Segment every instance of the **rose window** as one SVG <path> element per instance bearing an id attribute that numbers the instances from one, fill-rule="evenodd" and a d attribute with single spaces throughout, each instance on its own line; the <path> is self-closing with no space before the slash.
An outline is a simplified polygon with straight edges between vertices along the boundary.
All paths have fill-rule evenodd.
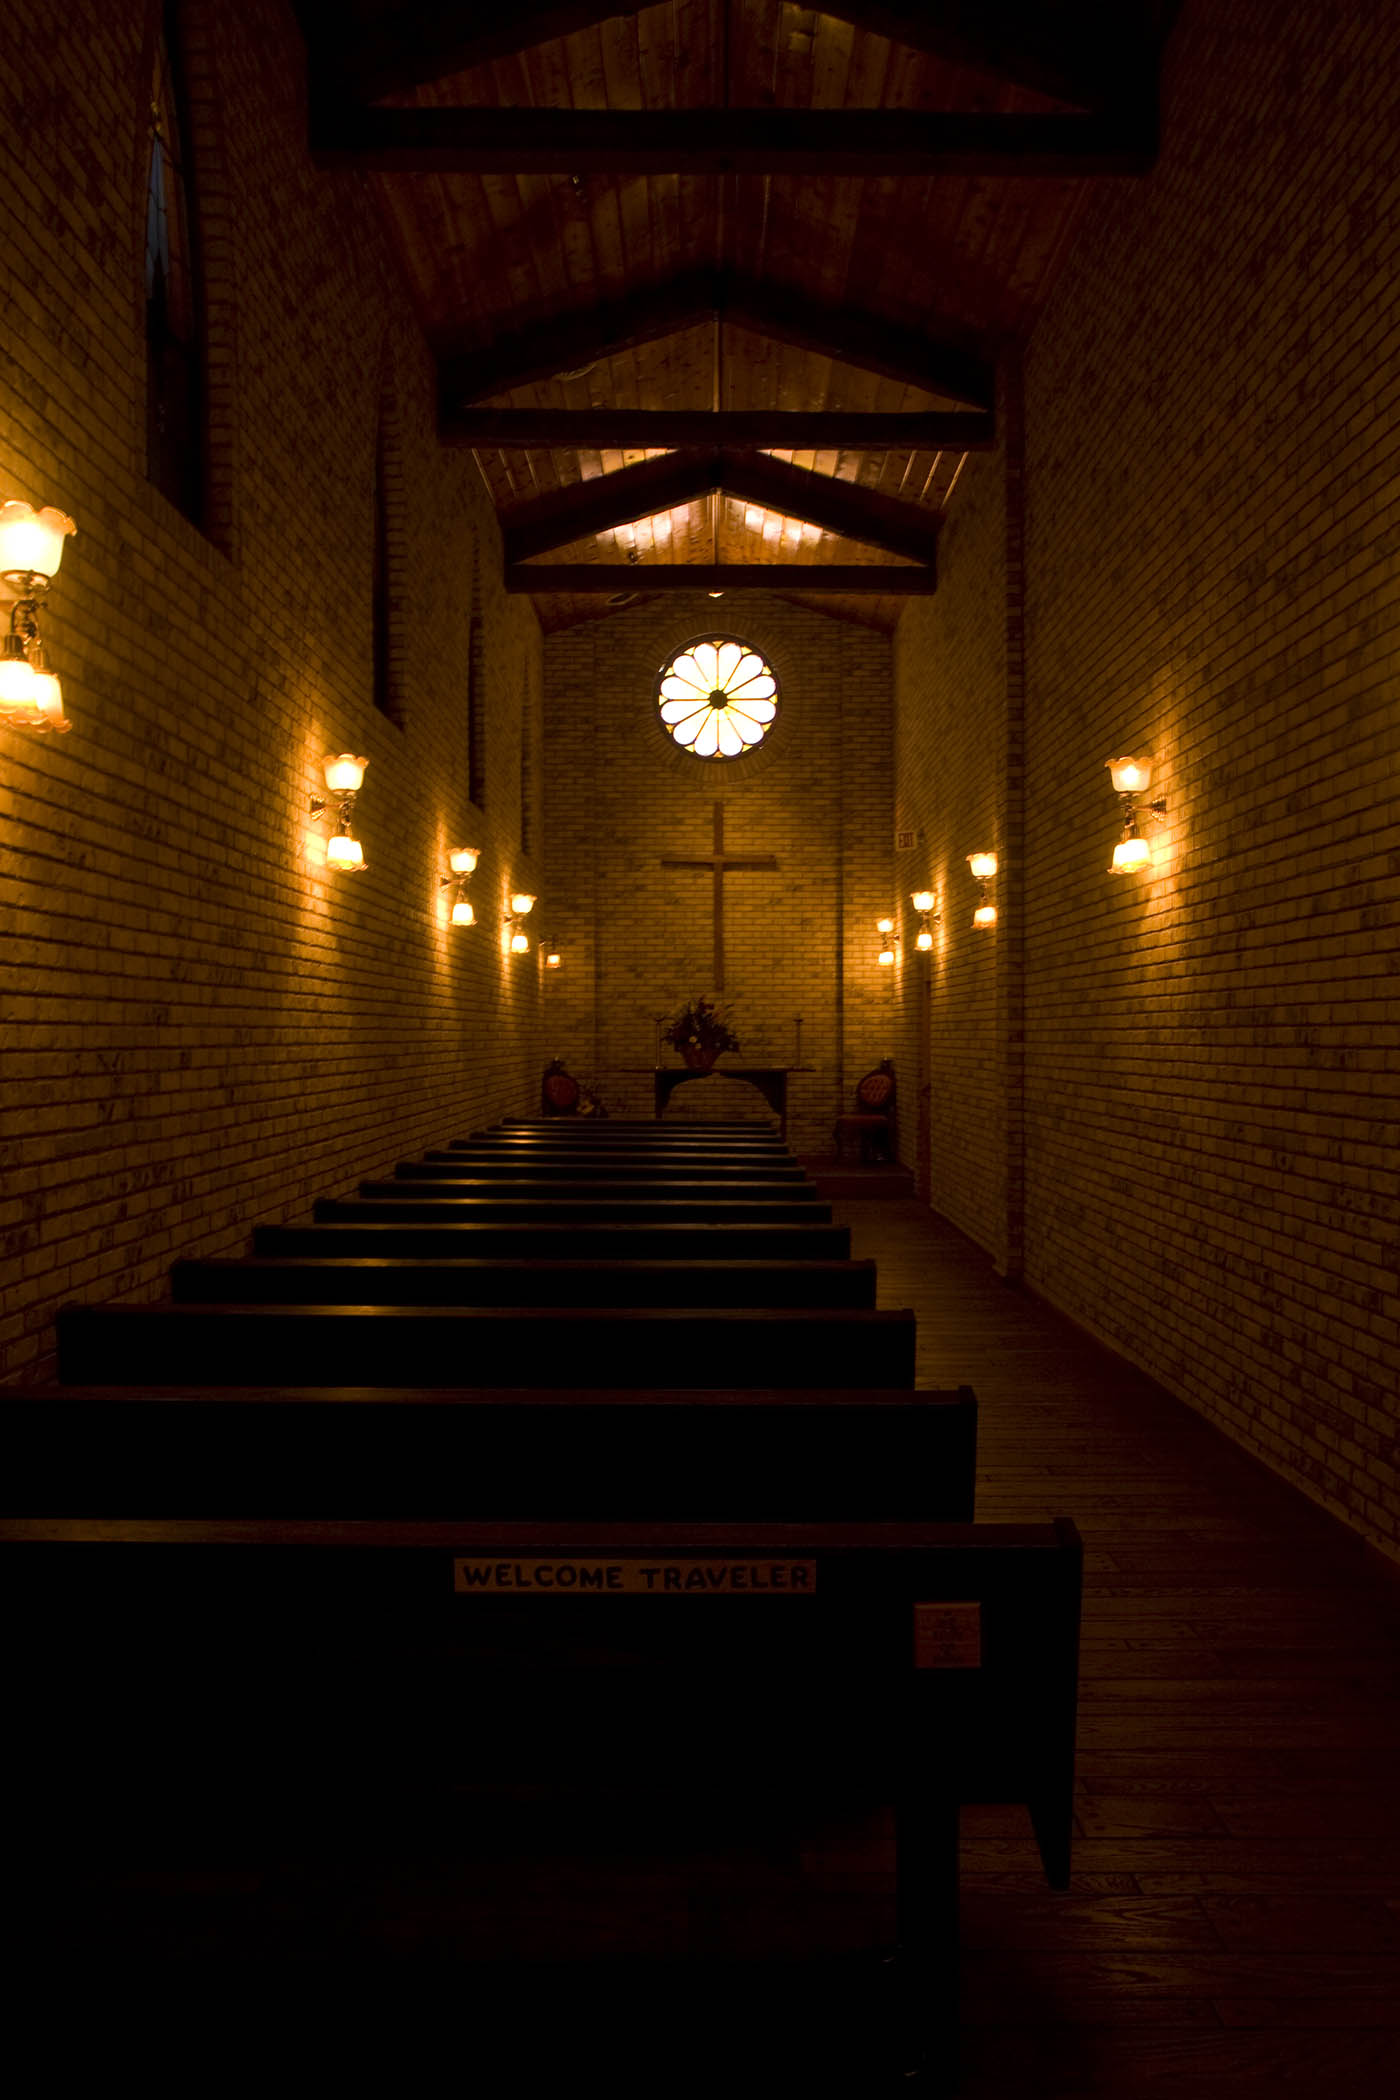
<path id="1" fill-rule="evenodd" d="M 661 670 L 658 685 L 658 705 L 662 726 L 678 746 L 700 759 L 733 759 L 760 743 L 777 716 L 779 683 L 760 654 L 738 639 L 716 636 L 691 643 Z"/>

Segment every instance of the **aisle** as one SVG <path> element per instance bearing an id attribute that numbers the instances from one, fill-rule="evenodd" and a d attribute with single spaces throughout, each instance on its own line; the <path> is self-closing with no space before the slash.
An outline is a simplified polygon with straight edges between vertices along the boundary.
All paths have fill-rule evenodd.
<path id="1" fill-rule="evenodd" d="M 1400 2071 L 1400 1590 L 1356 1540 L 1159 1389 L 1034 1299 L 999 1282 L 986 1255 L 915 1202 L 838 1204 L 835 1215 L 854 1227 L 853 1253 L 879 1261 L 880 1303 L 917 1311 L 919 1384 L 973 1383 L 980 1401 L 979 1519 L 996 1521 L 1072 1513 L 1085 1536 L 1086 1586 L 1075 1879 L 1067 1896 L 1045 1890 L 1029 1835 L 1015 1815 L 966 1811 L 964 1830 L 964 2100 L 1008 2100 L 1029 2090 L 1057 2095 L 1363 2093 L 1391 2090 Z"/>

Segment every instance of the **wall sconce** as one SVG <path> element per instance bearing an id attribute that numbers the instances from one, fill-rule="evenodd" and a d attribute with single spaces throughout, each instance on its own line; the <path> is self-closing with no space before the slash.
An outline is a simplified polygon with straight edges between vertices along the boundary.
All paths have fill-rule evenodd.
<path id="1" fill-rule="evenodd" d="M 503 922 L 505 926 L 515 928 L 510 937 L 508 950 L 513 954 L 522 954 L 528 951 L 530 943 L 527 934 L 517 924 L 514 916 L 507 914 Z"/>
<path id="2" fill-rule="evenodd" d="M 64 733 L 72 726 L 64 713 L 59 679 L 47 669 L 38 624 L 38 603 L 60 567 L 65 539 L 76 531 L 72 518 L 50 506 L 36 513 L 28 503 L 12 499 L 0 506 L 0 576 L 15 596 L 8 632 L 0 646 L 0 726 L 46 733 Z"/>
<path id="3" fill-rule="evenodd" d="M 525 917 L 529 915 L 537 901 L 535 895 L 528 893 L 513 893 L 510 900 L 511 912 L 514 916 Z"/>
<path id="4" fill-rule="evenodd" d="M 877 929 L 883 937 L 881 950 L 877 957 L 878 964 L 883 967 L 889 967 L 894 965 L 896 958 L 895 948 L 893 939 L 895 923 L 894 918 L 886 917 L 877 921 Z"/>
<path id="5" fill-rule="evenodd" d="M 456 881 L 456 896 L 451 909 L 450 923 L 455 926 L 470 926 L 475 923 L 474 910 L 465 895 L 465 883 L 478 865 L 480 852 L 478 848 L 461 847 L 450 850 L 448 858 L 451 874 L 440 879 L 440 887 L 445 887 Z"/>
<path id="6" fill-rule="evenodd" d="M 546 941 L 541 944 L 543 955 L 544 967 L 549 970 L 558 970 L 561 966 L 561 955 L 557 946 L 553 941 Z"/>
<path id="7" fill-rule="evenodd" d="M 920 924 L 916 939 L 916 949 L 922 952 L 929 952 L 935 943 L 929 915 L 933 915 L 933 923 L 941 923 L 941 915 L 935 912 L 936 898 L 932 891 L 923 890 L 911 893 L 911 902 L 915 911 L 920 914 Z"/>
<path id="8" fill-rule="evenodd" d="M 354 806 L 369 760 L 347 753 L 325 756 L 323 767 L 327 790 L 339 803 L 335 830 L 326 843 L 326 865 L 340 872 L 361 872 L 365 865 L 362 845 L 353 834 L 352 823 Z M 309 804 L 312 817 L 319 817 L 327 811 L 327 801 L 314 795 Z"/>
<path id="9" fill-rule="evenodd" d="M 1123 830 L 1114 850 L 1109 872 L 1116 874 L 1137 873 L 1149 865 L 1151 858 L 1149 842 L 1138 833 L 1139 816 L 1160 819 L 1167 808 L 1163 797 L 1142 805 L 1137 798 L 1151 787 L 1154 761 L 1149 753 L 1113 758 L 1106 762 L 1114 791 L 1118 794 L 1123 811 Z"/>
<path id="10" fill-rule="evenodd" d="M 983 851 L 966 856 L 970 871 L 980 887 L 980 901 L 973 914 L 973 926 L 981 930 L 994 926 L 997 921 L 997 907 L 988 897 L 988 886 L 998 873 L 998 858 L 995 853 Z"/>

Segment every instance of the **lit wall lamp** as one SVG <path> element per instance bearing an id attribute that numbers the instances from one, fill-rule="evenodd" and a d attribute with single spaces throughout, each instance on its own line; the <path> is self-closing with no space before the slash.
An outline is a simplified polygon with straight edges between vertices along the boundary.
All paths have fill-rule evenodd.
<path id="1" fill-rule="evenodd" d="M 998 871 L 998 856 L 990 852 L 978 852 L 967 856 L 970 872 L 980 887 L 980 901 L 973 913 L 973 926 L 980 929 L 993 927 L 997 921 L 997 906 L 988 898 L 988 886 L 995 878 Z"/>
<path id="2" fill-rule="evenodd" d="M 1121 874 L 1141 872 L 1151 861 L 1150 844 L 1138 831 L 1139 818 L 1160 819 L 1167 809 L 1164 797 L 1143 804 L 1137 799 L 1150 788 L 1154 761 L 1149 753 L 1113 758 L 1106 762 L 1114 791 L 1118 794 L 1123 811 L 1123 830 L 1113 852 L 1110 873 Z"/>
<path id="3" fill-rule="evenodd" d="M 440 888 L 456 882 L 456 896 L 451 909 L 450 923 L 456 926 L 472 926 L 475 922 L 473 907 L 465 896 L 465 883 L 478 865 L 480 853 L 478 848 L 461 847 L 450 850 L 448 858 L 451 874 L 440 879 Z"/>
<path id="4" fill-rule="evenodd" d="M 914 910 L 920 914 L 920 924 L 915 943 L 917 951 L 928 952 L 933 948 L 934 938 L 930 919 L 932 914 L 933 924 L 940 923 L 942 916 L 935 911 L 936 897 L 932 891 L 923 890 L 912 893 L 911 900 Z"/>
<path id="5" fill-rule="evenodd" d="M 514 928 L 509 941 L 510 953 L 522 954 L 528 951 L 530 943 L 527 934 L 519 922 L 526 918 L 534 908 L 536 898 L 532 893 L 520 892 L 510 894 L 510 912 L 505 916 L 504 924 Z"/>
<path id="6" fill-rule="evenodd" d="M 877 929 L 882 937 L 882 946 L 877 958 L 878 964 L 883 967 L 892 967 L 896 960 L 894 937 L 895 920 L 887 916 L 877 921 Z"/>
<path id="7" fill-rule="evenodd" d="M 561 966 L 561 955 L 557 945 L 552 941 L 545 941 L 541 943 L 545 969 L 558 970 Z"/>
<path id="8" fill-rule="evenodd" d="M 77 530 L 71 517 L 49 506 L 36 513 L 26 502 L 11 499 L 0 506 L 0 576 L 14 595 L 8 632 L 0 646 L 0 726 L 52 733 L 64 733 L 72 726 L 64 713 L 59 679 L 47 668 L 38 627 L 38 604 L 60 567 L 65 539 Z"/>
<path id="9" fill-rule="evenodd" d="M 336 755 L 328 754 L 322 763 L 328 792 L 338 801 L 336 827 L 326 845 L 326 865 L 340 872 L 361 872 L 365 865 L 362 846 L 353 833 L 352 823 L 355 801 L 369 762 L 367 758 L 343 753 Z M 324 798 L 313 796 L 310 800 L 310 814 L 318 818 L 326 812 L 328 805 Z"/>

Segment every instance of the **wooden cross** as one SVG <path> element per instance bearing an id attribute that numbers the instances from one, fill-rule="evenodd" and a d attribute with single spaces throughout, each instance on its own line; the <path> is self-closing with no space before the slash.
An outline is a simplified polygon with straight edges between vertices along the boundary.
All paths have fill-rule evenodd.
<path id="1" fill-rule="evenodd" d="M 723 802 L 717 800 L 713 807 L 713 852 L 711 857 L 694 859 L 662 858 L 661 865 L 667 868 L 706 868 L 713 872 L 713 981 L 716 991 L 724 988 L 723 905 L 723 881 L 726 873 L 739 871 L 776 870 L 779 864 L 773 856 L 741 858 L 725 855 L 723 833 Z"/>

